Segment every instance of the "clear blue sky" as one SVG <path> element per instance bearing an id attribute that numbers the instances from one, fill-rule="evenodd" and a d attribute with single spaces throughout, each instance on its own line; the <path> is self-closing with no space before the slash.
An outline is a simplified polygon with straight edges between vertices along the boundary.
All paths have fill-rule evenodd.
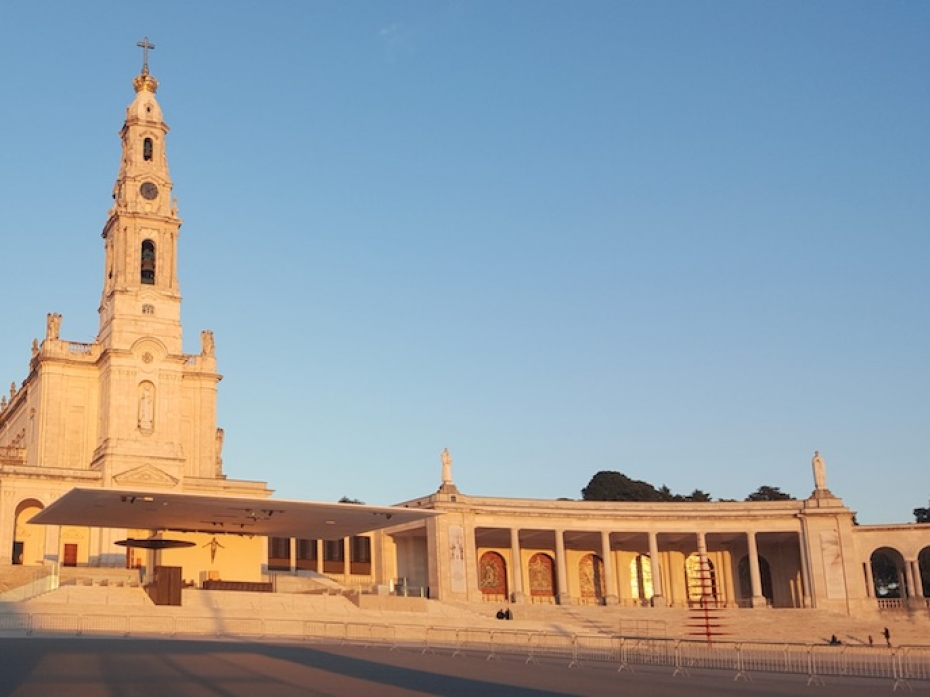
<path id="1" fill-rule="evenodd" d="M 199 330 L 214 329 L 221 373 L 219 409 L 229 476 L 267 480 L 282 497 L 328 501 L 347 495 L 380 505 L 435 491 L 444 446 L 453 452 L 455 481 L 464 493 L 538 498 L 577 497 L 594 473 L 608 468 L 686 494 L 699 487 L 716 497 L 741 499 L 764 483 L 805 498 L 813 487 L 809 460 L 818 448 L 827 463 L 828 485 L 866 522 L 905 522 L 930 498 L 930 41 L 930 2 L 706 2 L 400 1 L 378 2 L 19 2 L 0 5 L 0 295 L 3 299 L 0 385 L 26 378 L 31 340 L 43 335 L 47 311 L 63 313 L 63 339 L 93 341 L 104 266 L 101 231 L 121 153 L 117 135 L 142 57 L 135 44 L 146 34 L 157 47 L 149 60 L 169 126 L 168 156 L 183 219 L 180 264 L 186 351 L 199 351 Z"/>

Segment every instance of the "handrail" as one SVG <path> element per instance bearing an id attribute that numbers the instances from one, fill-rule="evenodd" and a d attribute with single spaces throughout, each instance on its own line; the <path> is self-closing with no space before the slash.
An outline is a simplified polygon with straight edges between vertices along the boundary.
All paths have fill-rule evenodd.
<path id="1" fill-rule="evenodd" d="M 24 583 L 9 589 L 0 593 L 0 602 L 19 602 L 57 589 L 60 585 L 60 568 L 58 563 L 48 563 L 35 568 L 35 570 Z"/>

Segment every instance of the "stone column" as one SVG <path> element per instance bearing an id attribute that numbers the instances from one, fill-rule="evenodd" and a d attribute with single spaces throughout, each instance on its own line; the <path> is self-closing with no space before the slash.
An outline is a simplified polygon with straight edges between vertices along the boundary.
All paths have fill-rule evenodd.
<path id="1" fill-rule="evenodd" d="M 663 594 L 661 568 L 659 561 L 659 551 L 657 533 L 651 531 L 648 533 L 649 549 L 649 554 L 652 574 L 653 596 L 652 601 L 654 607 L 666 607 L 666 600 Z"/>
<path id="2" fill-rule="evenodd" d="M 923 598 L 924 596 L 922 579 L 920 570 L 919 559 L 916 559 L 910 562 L 912 570 L 912 575 L 914 583 L 914 589 L 913 596 L 917 598 Z"/>
<path id="3" fill-rule="evenodd" d="M 318 538 L 315 542 L 316 549 L 315 570 L 318 573 L 323 574 L 323 541 Z"/>
<path id="4" fill-rule="evenodd" d="M 297 542 L 296 538 L 291 537 L 289 540 L 289 561 L 290 573 L 294 574 L 297 570 L 296 560 L 297 556 L 296 552 Z"/>
<path id="5" fill-rule="evenodd" d="M 906 585 L 906 597 L 911 598 L 916 597 L 915 579 L 914 576 L 913 562 L 905 559 L 904 564 L 904 570 Z"/>
<path id="6" fill-rule="evenodd" d="M 713 601 L 713 587 L 710 574 L 706 543 L 706 535 L 702 530 L 696 533 L 697 539 L 697 553 L 699 558 L 700 580 L 700 600 L 704 603 L 709 603 Z"/>
<path id="7" fill-rule="evenodd" d="M 752 595 L 751 602 L 751 607 L 757 608 L 766 606 L 766 600 L 762 594 L 761 579 L 757 546 L 755 532 L 750 531 L 746 533 L 749 553 L 748 555 Z"/>
<path id="8" fill-rule="evenodd" d="M 804 608 L 812 608 L 816 607 L 812 577 L 810 547 L 811 541 L 807 518 L 801 515 L 800 519 L 801 527 L 801 533 L 799 536 L 799 549 L 802 584 L 802 599 L 801 606 Z"/>
<path id="9" fill-rule="evenodd" d="M 905 561 L 904 566 L 896 568 L 896 572 L 899 588 L 899 594 L 902 601 L 906 598 L 910 597 L 910 587 L 908 583 L 908 576 L 906 568 L 907 564 Z"/>
<path id="10" fill-rule="evenodd" d="M 571 597 L 568 591 L 567 574 L 564 541 L 564 531 L 558 528 L 555 532 L 555 541 L 557 580 L 557 602 L 561 605 L 567 605 L 571 604 Z"/>
<path id="11" fill-rule="evenodd" d="M 616 587 L 613 559 L 610 542 L 610 531 L 601 531 L 601 555 L 604 567 L 604 577 L 603 582 L 604 586 L 605 602 L 606 605 L 615 605 L 619 602 Z"/>
<path id="12" fill-rule="evenodd" d="M 519 529 L 515 528 L 511 528 L 510 532 L 511 538 L 511 564 L 512 586 L 511 600 L 515 603 L 524 603 L 525 599 L 523 579 L 522 556 L 519 541 Z"/>
<path id="13" fill-rule="evenodd" d="M 866 594 L 868 598 L 875 598 L 874 578 L 871 563 L 871 559 L 863 564 L 866 582 Z"/>
<path id="14" fill-rule="evenodd" d="M 351 537 L 346 537 L 342 539 L 343 547 L 343 574 L 345 578 L 346 584 L 351 574 L 351 561 L 350 563 L 351 555 Z"/>

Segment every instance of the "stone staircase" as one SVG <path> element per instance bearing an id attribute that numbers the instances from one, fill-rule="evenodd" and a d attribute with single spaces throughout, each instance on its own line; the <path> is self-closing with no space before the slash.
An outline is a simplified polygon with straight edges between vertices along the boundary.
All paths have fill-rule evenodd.
<path id="1" fill-rule="evenodd" d="M 17 604 L 23 606 L 30 611 L 60 611 L 67 608 L 77 611 L 84 609 L 96 610 L 103 606 L 130 608 L 155 607 L 141 586 L 111 585 L 69 584 Z"/>
<path id="2" fill-rule="evenodd" d="M 325 575 L 309 571 L 301 571 L 300 575 L 286 574 L 272 574 L 276 592 L 283 593 L 332 594 L 337 595 L 349 593 L 350 589 Z"/>
<path id="3" fill-rule="evenodd" d="M 358 613 L 358 608 L 343 595 L 288 593 L 255 593 L 236 591 L 212 591 L 186 587 L 182 592 L 182 611 L 192 614 L 212 614 L 219 610 L 231 616 L 254 616 L 258 612 L 263 617 L 271 617 L 292 618 L 296 617 L 311 618 L 319 617 L 324 618 L 332 617 L 342 619 Z"/>
<path id="4" fill-rule="evenodd" d="M 159 617 L 220 617 L 232 619 L 293 619 L 393 625 L 541 631 L 562 634 L 599 634 L 700 639 L 704 636 L 697 614 L 681 608 L 657 608 L 536 605 L 510 605 L 513 621 L 496 620 L 497 604 L 481 602 L 445 602 L 384 596 L 363 596 L 372 602 L 359 603 L 348 596 L 313 593 L 252 593 L 237 591 L 208 591 L 192 588 L 182 590 L 182 607 L 154 606 L 142 588 L 127 581 L 121 584 L 101 574 L 96 583 L 80 582 L 81 576 L 57 590 L 10 606 L 29 613 L 111 613 Z M 929 645 L 930 619 L 925 614 L 885 613 L 856 618 L 815 610 L 771 609 L 746 610 L 730 609 L 718 612 L 715 640 L 822 644 L 835 635 L 846 645 L 867 645 L 870 634 L 876 646 L 884 646 L 883 629 L 889 627 L 894 645 Z"/>
<path id="5" fill-rule="evenodd" d="M 930 615 L 899 612 L 876 613 L 865 617 L 854 617 L 813 609 L 778 609 L 766 608 L 754 610 L 733 608 L 717 611 L 714 623 L 722 626 L 711 629 L 717 640 L 824 644 L 834 635 L 846 645 L 868 645 L 868 636 L 872 636 L 875 645 L 884 645 L 883 628 L 889 627 L 894 645 L 930 645 Z M 509 605 L 514 620 L 502 624 L 515 628 L 530 625 L 558 632 L 599 633 L 629 636 L 669 637 L 683 639 L 700 639 L 706 637 L 700 614 L 683 608 L 671 608 L 535 605 Z M 500 608 L 498 604 L 482 602 L 456 602 L 447 604 L 472 612 L 476 616 L 493 617 Z"/>
<path id="6" fill-rule="evenodd" d="M 141 587 L 141 570 L 100 567 L 60 567 L 60 585 L 65 586 L 96 586 L 119 587 Z"/>

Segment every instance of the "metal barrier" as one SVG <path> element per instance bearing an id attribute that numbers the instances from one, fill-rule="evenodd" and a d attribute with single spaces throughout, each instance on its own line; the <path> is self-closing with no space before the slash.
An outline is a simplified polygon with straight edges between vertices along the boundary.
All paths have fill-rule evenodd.
<path id="1" fill-rule="evenodd" d="M 117 634 L 125 636 L 129 636 L 130 630 L 129 616 L 107 615 L 82 615 L 81 620 L 80 634 L 87 634 L 112 635 Z"/>
<path id="2" fill-rule="evenodd" d="M 904 679 L 923 680 L 930 680 L 930 647 L 901 647 L 897 652 L 898 662 L 896 668 L 898 672 L 895 675 Z"/>
<path id="3" fill-rule="evenodd" d="M 735 680 L 751 680 L 754 672 L 808 675 L 808 684 L 823 684 L 825 677 L 886 679 L 895 687 L 910 687 L 912 681 L 930 681 L 930 646 L 905 646 L 892 649 L 862 645 L 838 645 L 719 641 L 711 643 L 696 640 L 593 634 L 557 633 L 525 629 L 465 627 L 279 618 L 169 615 L 156 616 L 98 612 L 85 614 L 44 612 L 31 614 L 0 612 L 0 631 L 7 633 L 83 635 L 239 637 L 262 638 L 270 637 L 346 644 L 390 646 L 391 650 L 401 645 L 427 652 L 445 651 L 455 656 L 473 656 L 493 660 L 505 655 L 523 659 L 528 664 L 543 660 L 563 662 L 570 667 L 583 668 L 586 663 L 633 671 L 638 666 L 670 670 L 674 676 L 690 677 L 692 670 L 703 669 L 732 672 Z"/>

